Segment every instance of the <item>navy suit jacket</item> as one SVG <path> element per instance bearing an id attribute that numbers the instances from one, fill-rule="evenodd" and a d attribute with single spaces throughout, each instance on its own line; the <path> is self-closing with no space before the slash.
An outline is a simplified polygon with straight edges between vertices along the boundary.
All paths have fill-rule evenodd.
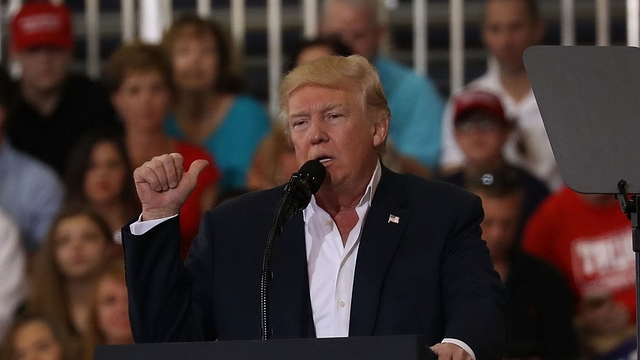
<path id="1" fill-rule="evenodd" d="M 483 214 L 479 198 L 450 184 L 394 173 L 384 167 L 382 176 L 364 224 L 356 265 L 350 319 L 349 336 L 423 334 L 429 346 L 439 342 L 444 338 L 455 338 L 463 341 L 472 348 L 478 359 L 501 359 L 505 349 L 505 331 L 506 291 L 493 267 L 479 227 Z M 282 193 L 280 188 L 246 194 L 211 210 L 203 217 L 198 235 L 184 264 L 180 262 L 178 217 L 162 223 L 141 236 L 132 235 L 127 224 L 123 232 L 131 324 L 136 342 L 152 342 L 260 339 L 260 275 L 265 242 Z M 272 338 L 315 337 L 309 290 L 303 217 L 300 211 L 291 219 L 275 242 L 269 297 L 269 315 Z M 398 222 L 389 221 L 390 214 L 398 217 Z"/>

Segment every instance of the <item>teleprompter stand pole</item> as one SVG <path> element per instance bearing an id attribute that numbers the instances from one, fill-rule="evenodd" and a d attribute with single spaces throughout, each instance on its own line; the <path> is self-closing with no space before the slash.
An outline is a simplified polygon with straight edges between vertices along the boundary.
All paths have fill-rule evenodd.
<path id="1" fill-rule="evenodd" d="M 626 191 L 627 182 L 623 179 L 618 182 L 617 186 L 619 192 L 615 196 L 618 200 L 623 211 L 631 221 L 632 233 L 632 246 L 635 253 L 636 287 L 636 342 L 637 346 L 640 346 L 640 331 L 638 327 L 640 324 L 640 252 L 639 216 L 640 212 L 639 206 L 640 202 L 638 195 L 629 196 Z"/>

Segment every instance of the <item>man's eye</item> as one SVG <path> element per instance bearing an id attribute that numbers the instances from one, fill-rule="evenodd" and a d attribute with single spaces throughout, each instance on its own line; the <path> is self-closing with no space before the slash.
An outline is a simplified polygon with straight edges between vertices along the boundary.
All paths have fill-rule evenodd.
<path id="1" fill-rule="evenodd" d="M 292 127 L 294 127 L 294 128 L 305 124 L 306 122 L 306 120 L 298 120 L 293 122 Z"/>

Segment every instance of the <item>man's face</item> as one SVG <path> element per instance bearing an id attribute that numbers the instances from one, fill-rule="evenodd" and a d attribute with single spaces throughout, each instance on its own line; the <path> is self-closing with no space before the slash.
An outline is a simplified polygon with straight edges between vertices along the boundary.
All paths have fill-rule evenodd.
<path id="1" fill-rule="evenodd" d="M 326 5 L 324 16 L 321 25 L 321 34 L 327 36 L 338 36 L 344 43 L 350 47 L 354 54 L 360 55 L 372 62 L 377 52 L 382 33 L 382 29 L 377 24 L 374 14 L 366 7 L 355 7 L 339 2 L 333 1 L 329 1 Z"/>
<path id="2" fill-rule="evenodd" d="M 509 71 L 520 71 L 524 69 L 522 58 L 524 50 L 530 46 L 541 43 L 544 35 L 544 28 L 542 22 L 533 20 L 524 0 L 487 0 L 485 8 L 485 17 L 482 30 L 483 42 L 498 62 L 502 70 Z"/>
<path id="3" fill-rule="evenodd" d="M 179 89 L 185 91 L 191 91 L 212 90 L 217 80 L 220 61 L 216 42 L 213 36 L 192 37 L 184 36 L 176 40 L 171 52 L 174 82 Z"/>
<path id="4" fill-rule="evenodd" d="M 383 116 L 376 122 L 371 118 L 373 111 L 367 112 L 362 94 L 355 90 L 344 90 L 308 85 L 294 90 L 291 94 L 289 100 L 288 124 L 299 167 L 310 159 L 320 160 L 328 171 L 322 189 L 332 188 L 336 190 L 343 189 L 347 191 L 360 189 L 367 184 L 376 165 L 378 156 L 374 148 L 382 144 L 387 136 L 388 120 Z"/>
<path id="5" fill-rule="evenodd" d="M 467 163 L 479 165 L 499 161 L 502 157 L 502 150 L 509 137 L 511 130 L 508 128 L 499 120 L 485 112 L 478 111 L 465 117 L 466 118 L 457 121 L 454 130 L 455 139 L 457 143 L 464 155 Z"/>
<path id="6" fill-rule="evenodd" d="M 21 85 L 38 92 L 51 92 L 61 86 L 67 76 L 69 63 L 70 63 L 72 54 L 70 50 L 58 47 L 50 46 L 38 46 L 15 51 L 13 54 L 14 59 L 19 63 L 22 69 L 22 74 Z"/>
<path id="7" fill-rule="evenodd" d="M 518 228 L 520 218 L 519 217 L 522 202 L 520 193 L 513 193 L 500 198 L 489 196 L 485 194 L 479 194 L 481 198 L 484 212 L 484 219 L 481 225 L 483 233 L 482 237 L 487 243 L 487 245 L 493 258 L 502 258 L 507 255 L 515 239 Z"/>
<path id="8" fill-rule="evenodd" d="M 125 125 L 128 129 L 139 129 L 143 131 L 155 130 L 162 127 L 162 122 L 166 114 L 170 101 L 171 94 L 168 85 L 160 72 L 155 70 L 141 71 L 132 70 L 126 77 L 118 89 L 112 95 L 112 101 L 118 113 L 121 117 Z"/>

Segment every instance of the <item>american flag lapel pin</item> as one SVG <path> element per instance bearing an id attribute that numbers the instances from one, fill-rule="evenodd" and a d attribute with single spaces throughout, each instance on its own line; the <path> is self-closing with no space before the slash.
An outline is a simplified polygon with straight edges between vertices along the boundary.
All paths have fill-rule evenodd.
<path id="1" fill-rule="evenodd" d="M 400 219 L 399 216 L 398 216 L 391 214 L 390 214 L 388 219 L 388 223 L 393 223 L 398 224 Z"/>

